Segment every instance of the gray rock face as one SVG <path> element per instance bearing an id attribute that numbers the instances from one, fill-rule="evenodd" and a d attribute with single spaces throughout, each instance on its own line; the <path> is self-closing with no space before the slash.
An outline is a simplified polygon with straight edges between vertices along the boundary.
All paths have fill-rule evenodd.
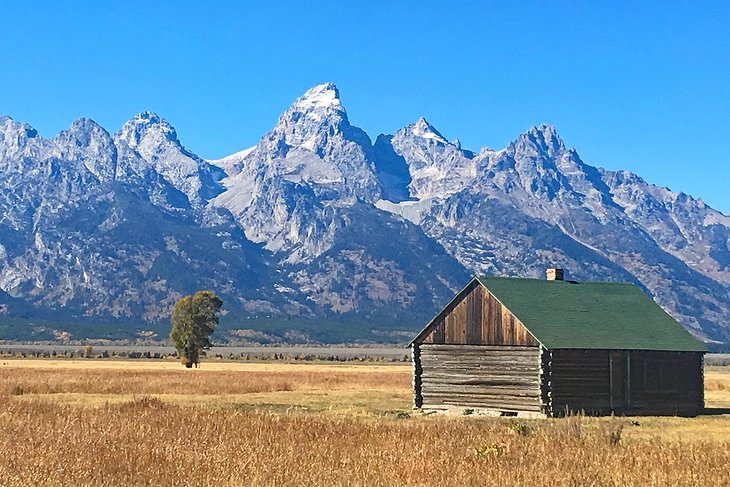
<path id="1" fill-rule="evenodd" d="M 410 182 L 408 186 L 409 195 L 416 199 L 425 199 L 437 197 L 444 197 L 459 191 L 470 183 L 476 176 L 476 167 L 473 153 L 461 149 L 460 145 L 450 143 L 432 126 L 424 118 L 420 118 L 417 122 L 397 131 L 390 141 L 395 153 L 401 155 L 408 154 L 407 165 L 409 170 Z"/>
<path id="2" fill-rule="evenodd" d="M 62 131 L 56 138 L 52 156 L 60 160 L 81 162 L 99 181 L 110 181 L 116 179 L 117 159 L 117 150 L 113 140 L 107 132 L 93 120 L 87 118 L 83 118 L 74 122 L 69 130 Z"/>
<path id="3" fill-rule="evenodd" d="M 328 313 L 358 315 L 361 319 L 373 317 L 388 307 L 395 316 L 405 314 L 414 323 L 427 317 L 436 306 L 461 284 L 467 274 L 462 266 L 426 237 L 421 229 L 408 222 L 376 209 L 373 205 L 381 196 L 381 186 L 374 171 L 374 151 L 369 137 L 360 129 L 350 124 L 334 84 L 323 84 L 309 90 L 280 117 L 275 127 L 264 136 L 256 147 L 218 162 L 232 175 L 223 182 L 227 189 L 211 204 L 229 210 L 236 218 L 250 240 L 261 244 L 272 253 L 279 269 L 293 282 L 298 294 Z M 442 263 L 437 281 L 429 275 L 432 271 L 419 265 L 420 256 L 416 249 L 428 246 L 434 258 Z"/>
<path id="4" fill-rule="evenodd" d="M 258 145 L 241 159 L 235 175 L 225 181 L 226 190 L 213 204 L 228 209 L 239 220 L 251 241 L 264 243 L 268 250 L 287 253 L 292 261 L 314 258 L 332 247 L 340 214 L 359 201 L 374 202 L 380 197 L 380 186 L 374 173 L 371 142 L 363 131 L 350 125 L 335 85 L 323 84 L 309 90 L 301 97 L 280 117 L 276 126 L 262 138 Z"/>
<path id="5" fill-rule="evenodd" d="M 0 160 L 5 163 L 15 160 L 23 156 L 32 157 L 38 155 L 40 139 L 36 130 L 27 124 L 18 122 L 7 116 L 2 116 L 0 119 Z"/>
<path id="6" fill-rule="evenodd" d="M 28 302 L 39 317 L 52 315 L 65 320 L 119 318 L 131 323 L 165 319 L 177 297 L 201 288 L 213 288 L 225 298 L 229 321 L 264 315 L 359 321 L 378 319 L 376 325 L 384 329 L 383 317 L 407 326 L 419 323 L 467 277 L 465 269 L 414 225 L 372 206 L 380 196 L 380 186 L 374 173 L 371 141 L 363 131 L 350 125 L 334 85 L 318 85 L 296 101 L 254 149 L 237 154 L 231 164 L 216 160 L 223 168 L 203 160 L 182 146 L 171 124 L 149 111 L 136 116 L 112 137 L 92 121 L 82 119 L 53 139 L 41 139 L 31 127 L 4 118 L 2 122 L 4 136 L 2 171 L 4 221 L 0 225 L 0 290 L 13 298 L 3 309 L 12 313 Z M 435 282 L 419 265 L 421 248 L 428 248 L 440 264 Z M 414 246 L 398 250 L 398 242 Z"/>
<path id="7" fill-rule="evenodd" d="M 161 176 L 176 189 L 184 194 L 192 205 L 200 206 L 223 191 L 219 182 L 225 175 L 222 169 L 208 163 L 189 151 L 179 142 L 176 131 L 166 120 L 151 112 L 143 112 L 128 121 L 114 137 L 114 141 L 123 157 L 127 160 L 132 172 L 139 174 L 149 168 Z"/>
<path id="8" fill-rule="evenodd" d="M 474 273 L 542 277 L 546 266 L 563 265 L 574 280 L 625 280 L 637 283 L 698 336 L 730 341 L 730 219 L 696 199 L 654 186 L 626 171 L 611 172 L 589 166 L 547 125 L 533 127 L 502 150 L 467 151 L 456 141 L 450 142 L 423 118 L 391 135 L 380 135 L 373 145 L 363 130 L 351 125 L 335 85 L 318 85 L 297 99 L 256 146 L 216 161 L 205 161 L 184 147 L 170 123 L 149 111 L 137 115 L 112 136 L 90 119 L 81 119 L 52 139 L 42 139 L 32 127 L 1 116 L 0 124 L 0 316 L 66 320 L 123 320 L 127 325 L 165 320 L 178 296 L 208 287 L 223 295 L 230 324 L 258 317 L 290 320 L 294 330 L 298 319 L 379 326 L 414 329 L 430 317 Z"/>
<path id="9" fill-rule="evenodd" d="M 230 215 L 224 215 L 217 224 L 205 229 L 197 223 L 192 204 L 173 184 L 187 184 L 184 178 L 170 181 L 126 145 L 117 145 L 109 134 L 91 120 L 81 119 L 53 139 L 41 139 L 31 127 L 5 118 L 2 123 L 5 143 L 2 147 L 0 198 L 0 290 L 16 299 L 5 305 L 7 314 L 21 313 L 25 316 L 50 317 L 59 320 L 91 318 L 129 318 L 133 323 L 167 317 L 170 307 L 181 294 L 203 287 L 236 288 L 235 299 L 243 303 L 262 303 L 267 310 L 266 293 L 258 292 L 251 286 L 273 272 L 263 263 L 261 254 L 245 237 Z M 199 172 L 204 174 L 208 165 L 199 159 Z"/>

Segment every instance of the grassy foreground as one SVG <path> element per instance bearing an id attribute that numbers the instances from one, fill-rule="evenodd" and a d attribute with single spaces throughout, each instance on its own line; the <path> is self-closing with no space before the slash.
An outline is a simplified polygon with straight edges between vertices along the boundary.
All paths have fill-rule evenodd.
<path id="1" fill-rule="evenodd" d="M 0 360 L 0 485 L 220 485 L 224 486 L 315 485 L 412 486 L 491 485 L 641 486 L 648 485 L 730 485 L 730 414 L 716 414 L 694 418 L 569 418 L 557 420 L 518 421 L 495 418 L 410 416 L 410 367 L 401 365 L 356 365 L 204 363 L 202 369 L 186 370 L 176 363 L 84 361 Z M 707 404 L 719 413 L 730 406 L 730 370 L 710 367 L 706 372 Z"/>

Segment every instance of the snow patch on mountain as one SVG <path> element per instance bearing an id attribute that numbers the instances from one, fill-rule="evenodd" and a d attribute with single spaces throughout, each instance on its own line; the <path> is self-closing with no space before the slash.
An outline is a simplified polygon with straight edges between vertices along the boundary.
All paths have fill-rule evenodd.
<path id="1" fill-rule="evenodd" d="M 403 201 L 398 203 L 394 203 L 390 201 L 381 199 L 376 202 L 375 206 L 380 209 L 399 216 L 417 225 L 421 224 L 424 217 L 435 203 L 437 201 L 433 198 L 424 199 L 415 201 Z"/>
<path id="2" fill-rule="evenodd" d="M 234 177 L 240 173 L 243 167 L 245 159 L 256 150 L 256 146 L 254 146 L 216 160 L 206 160 L 210 164 L 222 168 L 229 177 Z"/>
<path id="3" fill-rule="evenodd" d="M 450 143 L 422 116 L 410 129 L 412 134 L 417 137 L 433 140 L 440 143 L 445 144 Z M 455 147 L 460 148 L 460 143 L 456 142 Z"/>

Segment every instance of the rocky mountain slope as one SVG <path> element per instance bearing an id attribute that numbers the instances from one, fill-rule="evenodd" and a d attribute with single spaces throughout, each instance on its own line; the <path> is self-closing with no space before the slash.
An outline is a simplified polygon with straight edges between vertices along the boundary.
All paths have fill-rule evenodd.
<path id="1" fill-rule="evenodd" d="M 699 200 L 651 185 L 632 173 L 604 171 L 585 164 L 574 149 L 568 149 L 551 125 L 535 126 L 501 151 L 483 150 L 476 155 L 440 138 L 422 136 L 424 121 L 399 130 L 391 140 L 392 152 L 402 159 L 412 178 L 405 189 L 415 201 L 379 201 L 376 206 L 402 216 L 420 226 L 468 268 L 481 273 L 540 277 L 549 262 L 561 263 L 576 280 L 630 281 L 638 284 L 662 306 L 699 335 L 726 337 L 730 298 L 728 267 L 730 218 L 710 208 Z M 436 176 L 424 180 L 420 174 Z"/>
<path id="2" fill-rule="evenodd" d="M 472 152 L 448 140 L 423 118 L 391 135 L 380 135 L 373 144 L 367 134 L 350 123 L 335 85 L 323 84 L 300 96 L 256 146 L 216 161 L 206 161 L 184 147 L 170 123 L 150 112 L 138 114 L 112 136 L 90 119 L 81 119 L 52 139 L 44 139 L 30 126 L 5 117 L 0 119 L 0 337 L 18 332 L 18 325 L 3 332 L 3 320 L 19 320 L 32 330 L 34 320 L 98 323 L 135 332 L 164 322 L 176 298 L 201 288 L 215 289 L 226 301 L 225 325 L 303 341 L 320 339 L 318 324 L 328 323 L 328 340 L 341 336 L 371 340 L 389 340 L 424 323 L 473 273 L 542 277 L 546 266 L 561 265 L 577 280 L 614 280 L 635 282 L 698 336 L 730 342 L 730 218 L 689 196 L 653 186 L 632 173 L 607 171 L 584 164 L 575 150 L 567 148 L 552 126 L 535 126 L 504 149 Z"/>

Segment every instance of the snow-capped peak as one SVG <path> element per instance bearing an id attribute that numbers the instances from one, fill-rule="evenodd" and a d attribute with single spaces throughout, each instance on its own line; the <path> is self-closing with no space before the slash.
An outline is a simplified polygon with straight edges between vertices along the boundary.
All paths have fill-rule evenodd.
<path id="1" fill-rule="evenodd" d="M 416 123 L 411 126 L 411 133 L 415 136 L 436 141 L 445 144 L 449 143 L 424 117 L 420 117 Z"/>
<path id="2" fill-rule="evenodd" d="M 322 108 L 342 108 L 338 88 L 332 83 L 325 83 L 316 86 L 308 90 L 300 97 L 295 101 L 292 107 L 304 111 L 311 109 Z"/>
<path id="3" fill-rule="evenodd" d="M 207 160 L 209 163 L 220 166 L 222 162 L 223 163 L 227 161 L 239 161 L 243 159 L 255 150 L 257 146 L 253 146 L 246 149 L 237 152 L 216 160 Z"/>
<path id="4" fill-rule="evenodd" d="M 293 102 L 289 109 L 280 116 L 277 126 L 301 126 L 313 123 L 317 125 L 325 124 L 329 125 L 333 124 L 338 125 L 343 122 L 348 124 L 346 111 L 343 106 L 339 97 L 339 92 L 333 83 L 324 83 L 311 88 Z"/>

